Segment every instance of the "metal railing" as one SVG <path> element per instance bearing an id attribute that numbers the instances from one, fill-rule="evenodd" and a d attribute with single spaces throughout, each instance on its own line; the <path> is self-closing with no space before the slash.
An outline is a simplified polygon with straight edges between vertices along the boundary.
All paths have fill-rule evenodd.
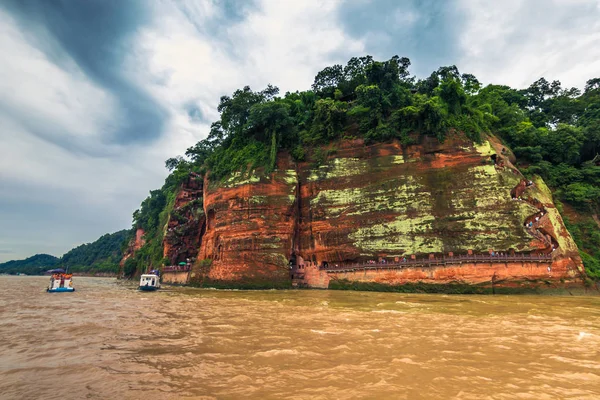
<path id="1" fill-rule="evenodd" d="M 335 272 L 340 272 L 361 270 L 398 269 L 410 266 L 424 266 L 428 267 L 433 266 L 453 264 L 472 263 L 497 263 L 520 262 L 552 262 L 552 254 L 516 254 L 514 255 L 467 255 L 447 256 L 419 259 L 409 259 L 391 262 L 364 263 L 329 265 L 319 267 L 320 270 Z"/>
<path id="2" fill-rule="evenodd" d="M 191 270 L 191 266 L 165 266 L 163 269 L 163 273 L 166 272 L 184 272 L 189 271 Z"/>

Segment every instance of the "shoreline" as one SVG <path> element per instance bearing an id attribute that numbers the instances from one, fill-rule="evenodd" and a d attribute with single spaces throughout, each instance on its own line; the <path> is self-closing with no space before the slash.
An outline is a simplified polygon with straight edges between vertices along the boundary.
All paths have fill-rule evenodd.
<path id="1" fill-rule="evenodd" d="M 372 282 L 358 282 L 337 280 L 332 282 L 328 288 L 295 287 L 291 285 L 272 285 L 264 284 L 211 282 L 203 284 L 162 283 L 167 286 L 219 290 L 239 290 L 250 291 L 273 290 L 295 290 L 310 291 L 314 290 L 325 291 L 352 291 L 390 293 L 450 294 L 462 295 L 466 294 L 481 295 L 534 295 L 551 296 L 555 295 L 576 296 L 600 296 L 600 282 L 595 282 L 589 286 L 579 284 L 556 286 L 543 282 L 530 282 L 516 286 L 491 285 L 491 283 L 480 284 L 452 283 L 433 283 L 413 282 L 400 285 L 390 285 Z"/>

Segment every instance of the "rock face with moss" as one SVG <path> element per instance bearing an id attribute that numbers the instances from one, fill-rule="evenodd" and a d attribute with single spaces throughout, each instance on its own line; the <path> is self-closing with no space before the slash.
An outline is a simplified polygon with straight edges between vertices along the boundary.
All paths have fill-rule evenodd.
<path id="1" fill-rule="evenodd" d="M 247 176 L 235 175 L 221 182 L 211 182 L 209 174 L 206 178 L 204 188 L 204 210 L 206 214 L 206 230 L 203 236 L 199 258 L 211 260 L 210 267 L 193 273 L 192 281 L 230 282 L 259 287 L 267 287 L 271 286 L 284 287 L 290 285 L 289 262 L 292 250 L 295 245 L 297 226 L 297 176 L 293 165 L 287 160 L 289 156 L 282 156 L 277 169 L 271 175 L 253 173 Z"/>
<path id="2" fill-rule="evenodd" d="M 404 146 L 397 142 L 365 146 L 361 140 L 339 142 L 324 149 L 328 156 L 317 165 L 311 160 L 295 164 L 287 154 L 279 154 L 278 167 L 271 175 L 258 172 L 233 176 L 220 182 L 211 182 L 209 174 L 204 183 L 204 207 L 206 226 L 198 259 L 212 259 L 210 265 L 194 274 L 214 282 L 282 286 L 290 282 L 289 263 L 320 265 L 324 262 L 331 264 L 361 263 L 384 258 L 390 261 L 401 257 L 475 253 L 503 252 L 525 253 L 551 251 L 550 243 L 559 243 L 553 254 L 554 280 L 577 280 L 582 267 L 576 246 L 566 230 L 543 181 L 537 180 L 522 195 L 522 200 L 511 198 L 511 191 L 521 183 L 523 178 L 517 170 L 498 161 L 503 157 L 487 139 L 480 146 L 456 135 L 441 143 L 432 138 L 422 136 L 419 144 Z M 525 226 L 528 218 L 540 212 L 539 203 L 547 210 L 538 223 L 545 235 L 537 235 Z"/>
<path id="3" fill-rule="evenodd" d="M 210 172 L 202 179 L 193 173 L 180 187 L 169 203 L 162 244 L 165 263 L 175 264 L 188 259 L 196 260 L 190 279 L 192 283 L 216 285 L 222 287 L 287 287 L 291 285 L 290 265 L 307 265 L 317 270 L 306 274 L 303 284 L 326 287 L 335 276 L 325 277 L 318 269 L 319 265 L 366 263 L 384 259 L 390 262 L 404 258 L 448 255 L 497 253 L 513 254 L 552 253 L 552 262 L 541 265 L 473 265 L 413 271 L 409 268 L 400 274 L 378 273 L 343 275 L 344 280 L 360 280 L 394 285 L 412 282 L 481 284 L 500 276 L 508 286 L 524 280 L 579 281 L 583 268 L 577 249 L 553 203 L 550 192 L 541 178 L 528 183 L 510 161 L 509 152 L 491 136 L 478 145 L 460 135 L 451 135 L 442 143 L 430 136 L 419 136 L 417 144 L 405 145 L 395 141 L 366 146 L 362 139 L 339 141 L 310 154 L 305 162 L 295 163 L 286 152 L 279 152 L 276 169 L 271 174 L 260 170 L 236 174 L 220 180 L 212 180 Z M 546 268 L 551 266 L 553 272 L 546 275 Z"/>

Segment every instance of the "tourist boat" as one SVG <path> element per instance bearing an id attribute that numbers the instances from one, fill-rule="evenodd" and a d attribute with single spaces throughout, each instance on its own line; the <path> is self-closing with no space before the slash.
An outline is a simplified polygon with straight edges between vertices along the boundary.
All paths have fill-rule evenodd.
<path id="1" fill-rule="evenodd" d="M 76 290 L 73 286 L 72 278 L 72 274 L 67 273 L 63 272 L 52 273 L 49 286 L 46 291 L 50 293 L 61 292 L 73 292 Z"/>
<path id="2" fill-rule="evenodd" d="M 154 291 L 160 288 L 160 276 L 158 271 L 154 270 L 147 274 L 142 274 L 140 280 L 139 290 L 148 291 Z"/>

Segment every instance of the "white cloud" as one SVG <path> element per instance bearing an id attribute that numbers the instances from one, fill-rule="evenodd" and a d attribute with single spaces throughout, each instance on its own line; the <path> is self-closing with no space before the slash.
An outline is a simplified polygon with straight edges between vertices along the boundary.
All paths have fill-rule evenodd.
<path id="1" fill-rule="evenodd" d="M 3 247 L 11 247 L 0 255 L 0 259 L 24 256 L 46 249 L 62 252 L 84 241 L 93 240 L 106 231 L 128 227 L 131 213 L 150 188 L 159 186 L 164 176 L 162 165 L 163 155 L 153 149 L 143 147 L 132 149 L 106 143 L 106 135 L 119 125 L 120 113 L 111 95 L 88 79 L 71 59 L 62 57 L 60 66 L 49 59 L 44 52 L 29 41 L 9 15 L 0 10 L 0 48 L 6 56 L 0 66 L 0 205 L 12 204 L 20 211 L 2 210 Z M 71 208 L 72 220 L 63 220 L 59 225 L 52 214 L 61 209 L 65 217 L 65 207 Z M 90 225 L 90 218 L 82 218 L 77 209 L 86 211 L 100 222 Z M 25 227 L 37 230 L 26 235 L 21 234 Z M 36 248 L 42 242 L 45 235 L 47 243 Z M 16 207 L 27 203 L 30 207 Z M 71 229 L 71 234 L 60 231 Z M 89 153 L 103 155 L 90 157 Z M 49 210 L 44 215 L 39 210 Z"/>
<path id="2" fill-rule="evenodd" d="M 43 52 L 29 44 L 10 16 L 0 11 L 0 47 L 6 56 L 0 64 L 0 105 L 4 108 L 11 108 L 13 112 L 23 113 L 33 124 L 36 119 L 41 123 L 54 125 L 52 132 L 64 137 L 79 136 L 99 136 L 98 127 L 109 124 L 119 116 L 112 97 L 102 89 L 89 81 L 73 61 L 67 58 L 62 68 L 50 62 Z"/>
<path id="3" fill-rule="evenodd" d="M 542 76 L 550 80 L 558 79 L 566 86 L 583 88 L 586 80 L 598 76 L 600 69 L 600 48 L 596 45 L 600 40 L 600 1 L 584 1 L 559 0 L 550 1 L 510 0 L 499 2 L 491 2 L 483 0 L 460 0 L 460 7 L 467 17 L 461 37 L 461 45 L 464 52 L 458 67 L 464 72 L 472 73 L 485 83 L 507 84 L 514 87 L 526 87 Z"/>
<path id="4" fill-rule="evenodd" d="M 326 66 L 347 60 L 332 59 L 331 55 L 342 51 L 360 54 L 364 49 L 362 42 L 348 38 L 337 24 L 336 13 L 338 2 L 302 2 L 264 1 L 261 13 L 252 14 L 240 28 L 234 32 L 232 40 L 247 49 L 248 56 L 242 66 L 244 71 L 251 71 L 251 77 L 264 86 L 269 82 L 279 86 L 283 91 L 308 90 L 317 72 Z"/>
<path id="5" fill-rule="evenodd" d="M 146 88 L 158 102 L 171 112 L 171 120 L 161 141 L 161 147 L 169 149 L 172 155 L 181 154 L 190 146 L 207 135 L 210 123 L 218 119 L 217 105 L 221 96 L 230 94 L 235 90 L 247 85 L 256 90 L 263 89 L 269 83 L 280 87 L 282 92 L 309 89 L 314 77 L 319 70 L 328 65 L 346 60 L 331 59 L 331 54 L 341 50 L 362 53 L 363 47 L 361 42 L 348 39 L 336 24 L 335 14 L 337 3 L 332 1 L 322 4 L 310 2 L 284 2 L 266 0 L 257 7 L 258 11 L 251 14 L 242 22 L 219 26 L 219 31 L 199 30 L 198 26 L 207 28 L 218 13 L 209 2 L 201 7 L 194 7 L 194 3 L 186 2 L 184 7 L 162 4 L 155 12 L 161 16 L 154 24 L 140 31 L 134 56 L 129 60 L 128 65 L 144 65 L 143 70 L 132 69 L 131 77 L 140 85 Z M 199 107 L 205 120 L 202 124 L 191 122 L 183 107 L 191 101 Z M 182 7 L 188 15 L 183 14 Z"/>

